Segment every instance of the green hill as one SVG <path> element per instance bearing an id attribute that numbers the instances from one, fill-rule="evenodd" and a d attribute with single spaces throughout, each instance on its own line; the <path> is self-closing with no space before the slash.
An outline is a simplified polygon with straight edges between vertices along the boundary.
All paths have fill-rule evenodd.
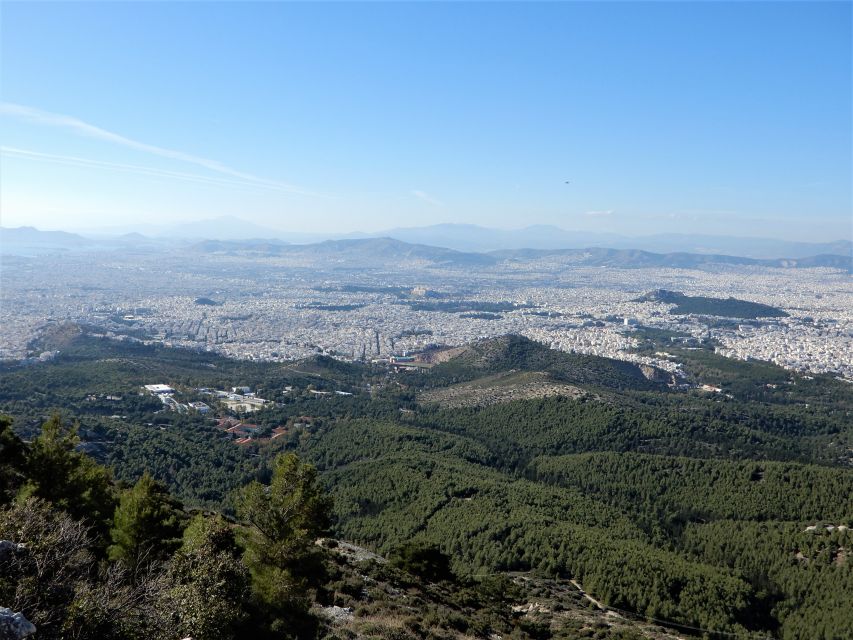
<path id="1" fill-rule="evenodd" d="M 474 343 L 430 370 L 395 373 L 388 368 L 319 358 L 286 364 L 233 361 L 215 355 L 97 339 L 66 327 L 51 338 L 63 348 L 56 360 L 26 367 L 5 365 L 0 376 L 0 411 L 16 416 L 16 430 L 30 438 L 53 409 L 78 422 L 86 446 L 122 480 L 134 483 L 146 469 L 188 505 L 239 515 L 234 492 L 254 478 L 268 481 L 276 454 L 293 451 L 316 466 L 333 499 L 333 534 L 386 555 L 411 543 L 441 550 L 457 576 L 515 572 L 577 594 L 569 581 L 576 580 L 591 597 L 618 612 L 721 633 L 778 637 L 845 637 L 853 634 L 851 544 L 853 477 L 851 467 L 853 388 L 827 376 L 809 379 L 767 363 L 732 361 L 705 349 L 666 348 L 682 365 L 689 382 L 721 386 L 719 395 L 673 388 L 650 381 L 634 364 L 552 351 L 540 344 L 513 336 Z M 248 418 L 266 435 L 238 446 L 209 416 L 165 410 L 160 400 L 141 393 L 141 384 L 169 383 L 181 403 L 198 397 L 197 389 L 248 385 L 272 403 Z M 577 629 L 563 633 L 559 615 L 543 623 L 535 606 L 531 612 L 498 619 L 492 629 L 517 629 L 538 638 L 583 636 Z M 499 394 L 498 402 L 450 402 L 445 394 L 482 394 Z M 354 595 L 338 602 L 364 610 L 381 627 L 378 608 Z M 479 601 L 439 614 L 467 618 L 492 606 Z M 641 350 L 660 349 L 666 336 L 639 332 Z M 433 626 L 418 622 L 399 637 L 426 638 Z M 421 593 L 410 614 L 416 618 L 435 605 Z M 451 627 L 441 633 L 487 634 L 483 627 Z M 530 398 L 525 393 L 539 384 L 552 385 L 554 393 Z M 357 614 L 340 628 L 364 634 Z M 226 408 L 204 395 L 219 414 Z M 270 430 L 281 427 L 281 437 L 269 439 Z M 386 605 L 399 615 L 399 601 Z"/>
<path id="2" fill-rule="evenodd" d="M 509 335 L 503 337 L 486 339 L 469 345 L 458 355 L 432 369 L 425 384 L 431 386 L 467 381 L 489 375 L 510 371 L 545 372 L 556 381 L 616 389 L 660 389 L 662 385 L 649 381 L 639 367 L 631 363 L 597 356 L 569 353 L 553 350 L 542 344 L 521 336 Z"/>
<path id="3" fill-rule="evenodd" d="M 675 315 L 686 315 L 691 314 L 746 319 L 754 319 L 768 317 L 789 317 L 787 313 L 781 309 L 772 306 L 731 297 L 727 298 L 718 298 L 703 296 L 688 296 L 682 293 L 660 289 L 646 294 L 638 298 L 637 302 L 659 302 L 670 303 L 675 305 L 670 312 Z"/>

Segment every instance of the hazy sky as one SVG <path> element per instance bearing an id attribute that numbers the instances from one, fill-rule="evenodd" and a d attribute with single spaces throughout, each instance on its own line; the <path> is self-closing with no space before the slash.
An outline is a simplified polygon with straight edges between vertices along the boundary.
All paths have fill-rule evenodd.
<path id="1" fill-rule="evenodd" d="M 0 219 L 3 225 L 72 228 L 186 221 L 229 214 L 282 230 L 367 231 L 444 222 L 462 222 L 509 228 L 538 224 L 635 234 L 669 231 L 738 234 L 817 240 L 851 237 L 851 4 L 809 2 L 533 3 L 177 3 L 151 2 L 49 3 L 2 2 Z"/>

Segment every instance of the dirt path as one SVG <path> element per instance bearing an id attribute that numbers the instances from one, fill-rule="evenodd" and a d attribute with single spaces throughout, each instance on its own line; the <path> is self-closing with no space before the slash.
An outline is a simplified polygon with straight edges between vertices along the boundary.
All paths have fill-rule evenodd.
<path id="1" fill-rule="evenodd" d="M 588 600 L 598 607 L 600 609 L 605 610 L 609 609 L 605 605 L 595 599 L 583 590 L 580 584 L 576 580 L 572 579 L 570 581 L 572 585 L 574 585 L 583 596 Z"/>

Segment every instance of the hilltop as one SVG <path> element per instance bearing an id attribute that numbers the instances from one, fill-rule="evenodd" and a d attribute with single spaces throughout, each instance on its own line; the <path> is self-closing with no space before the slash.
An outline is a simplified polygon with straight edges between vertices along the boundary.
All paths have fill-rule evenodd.
<path id="1" fill-rule="evenodd" d="M 651 367 L 642 367 L 624 361 L 581 354 L 568 353 L 551 349 L 540 343 L 518 335 L 509 335 L 475 342 L 455 351 L 453 357 L 435 366 L 431 373 L 432 379 L 442 383 L 468 381 L 497 373 L 520 371 L 545 374 L 555 382 L 587 385 L 617 389 L 643 389 L 662 388 L 656 381 L 660 378 L 659 371 Z"/>
<path id="2" fill-rule="evenodd" d="M 750 319 L 773 317 L 789 317 L 787 313 L 780 309 L 769 305 L 738 299 L 731 297 L 725 299 L 702 296 L 688 296 L 680 292 L 659 289 L 647 293 L 635 300 L 639 302 L 661 302 L 675 305 L 670 312 L 675 315 L 693 314 Z"/>

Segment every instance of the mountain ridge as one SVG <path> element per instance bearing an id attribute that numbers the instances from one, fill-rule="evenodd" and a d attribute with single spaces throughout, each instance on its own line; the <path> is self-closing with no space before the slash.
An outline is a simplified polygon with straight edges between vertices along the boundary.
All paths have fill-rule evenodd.
<path id="1" fill-rule="evenodd" d="M 461 265 L 494 266 L 502 263 L 530 261 L 554 256 L 573 259 L 574 266 L 627 268 L 661 267 L 692 268 L 713 264 L 786 268 L 804 268 L 823 267 L 852 270 L 853 258 L 841 255 L 819 255 L 801 258 L 761 259 L 727 255 L 679 253 L 661 254 L 638 250 L 600 248 L 596 247 L 576 249 L 544 250 L 528 249 L 498 251 L 485 253 L 460 251 L 443 247 L 409 243 L 391 238 L 378 238 L 327 240 L 319 243 L 299 244 L 260 240 L 242 241 L 220 241 L 210 240 L 192 245 L 191 250 L 206 253 L 217 253 L 273 255 L 301 255 L 307 257 L 334 256 L 341 260 L 361 259 L 367 261 L 417 259 L 429 261 L 437 265 L 452 266 Z"/>
<path id="2" fill-rule="evenodd" d="M 786 241 L 770 238 L 717 235 L 668 233 L 632 237 L 610 232 L 566 230 L 555 225 L 532 225 L 517 229 L 505 230 L 466 224 L 445 223 L 420 227 L 396 228 L 380 233 L 403 241 L 435 244 L 464 251 L 480 251 L 487 252 L 517 249 L 533 249 L 546 250 L 575 249 L 593 246 L 606 246 L 618 249 L 634 249 L 660 253 L 732 254 L 755 258 L 799 258 L 820 254 L 849 254 L 853 249 L 853 242 L 846 240 L 823 242 Z"/>
<path id="3" fill-rule="evenodd" d="M 14 228 L 0 227 L 0 251 L 11 254 L 20 253 L 26 255 L 56 251 L 146 248 L 150 250 L 176 248 L 211 253 L 219 252 L 318 256 L 323 255 L 377 260 L 417 259 L 447 266 L 459 265 L 488 266 L 511 261 L 525 261 L 553 257 L 572 258 L 577 266 L 630 268 L 653 267 L 695 268 L 710 264 L 791 268 L 826 267 L 853 271 L 853 255 L 848 241 L 818 244 L 799 243 L 817 248 L 835 248 L 837 252 L 819 252 L 807 255 L 797 253 L 784 257 L 762 258 L 734 254 L 680 251 L 656 252 L 638 248 L 606 247 L 592 244 L 573 248 L 547 248 L 525 247 L 481 251 L 463 250 L 450 246 L 407 241 L 393 236 L 346 237 L 307 243 L 295 243 L 283 239 L 263 236 L 251 237 L 233 237 L 227 240 L 212 238 L 195 241 L 191 238 L 153 238 L 135 231 L 117 236 L 86 237 L 82 235 L 63 231 L 44 231 L 28 226 Z M 440 228 L 457 227 L 490 230 L 474 225 L 435 225 Z M 532 228 L 547 230 L 559 228 L 540 225 Z"/>
<path id="4" fill-rule="evenodd" d="M 101 239 L 129 233 L 141 233 L 154 240 L 248 239 L 259 238 L 272 239 L 301 244 L 317 243 L 326 240 L 357 239 L 389 237 L 411 243 L 440 246 L 465 252 L 486 252 L 516 249 L 532 249 L 551 250 L 604 246 L 620 249 L 635 249 L 661 253 L 683 252 L 687 253 L 735 255 L 760 259 L 781 258 L 801 258 L 823 254 L 847 255 L 853 253 L 853 242 L 849 239 L 810 242 L 774 238 L 709 234 L 663 233 L 631 236 L 608 231 L 570 230 L 551 224 L 535 224 L 515 229 L 502 229 L 467 223 L 440 223 L 431 225 L 393 228 L 370 232 L 297 232 L 261 225 L 232 215 L 172 224 L 138 224 L 73 230 L 83 237 Z"/>

